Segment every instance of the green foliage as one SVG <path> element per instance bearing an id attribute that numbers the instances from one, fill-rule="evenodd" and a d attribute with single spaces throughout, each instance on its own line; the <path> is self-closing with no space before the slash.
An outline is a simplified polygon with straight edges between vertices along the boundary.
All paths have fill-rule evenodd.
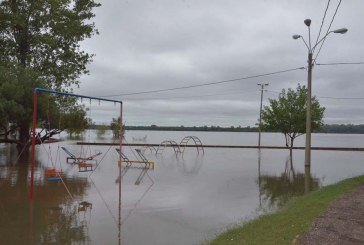
<path id="1" fill-rule="evenodd" d="M 39 0 L 35 1 L 19 0 L 2 0 L 0 4 L 0 102 L 0 132 L 6 136 L 9 132 L 9 125 L 18 129 L 20 137 L 18 144 L 25 144 L 29 138 L 29 127 L 32 116 L 32 88 L 39 87 L 69 92 L 71 85 L 79 85 L 79 77 L 83 74 L 87 74 L 86 65 L 92 61 L 92 55 L 81 50 L 79 43 L 97 33 L 94 24 L 90 21 L 94 16 L 92 10 L 101 5 L 91 0 Z M 40 117 L 49 117 L 51 110 L 54 117 L 62 108 L 62 103 L 56 96 L 54 100 L 44 96 L 39 99 Z"/>
<path id="2" fill-rule="evenodd" d="M 111 121 L 110 127 L 113 133 L 113 137 L 116 138 L 118 138 L 120 134 L 120 117 L 118 118 L 112 118 L 112 123 Z M 125 126 L 123 123 L 122 128 L 122 134 L 124 137 L 125 130 Z"/>
<path id="3" fill-rule="evenodd" d="M 32 118 L 32 111 L 33 97 L 32 88 L 35 84 L 36 73 L 29 69 L 18 67 L 10 69 L 0 66 L 0 131 L 7 137 L 6 131 L 9 130 L 9 124 L 14 129 L 21 126 L 22 124 L 26 124 L 28 127 Z M 42 82 L 38 81 L 38 84 L 43 84 Z"/>
<path id="4" fill-rule="evenodd" d="M 306 106 L 307 90 L 305 86 L 298 85 L 296 90 L 288 89 L 287 91 L 283 89 L 277 100 L 269 99 L 270 106 L 264 106 L 262 113 L 262 125 L 263 129 L 268 130 L 280 131 L 285 135 L 287 147 L 293 147 L 293 142 L 295 138 L 305 133 L 306 131 Z M 316 97 L 312 97 L 312 103 L 311 107 L 312 115 L 311 117 L 312 121 L 312 129 L 319 129 L 323 124 L 323 117 L 325 108 L 320 106 L 319 102 Z"/>
<path id="5" fill-rule="evenodd" d="M 97 32 L 93 23 L 88 21 L 95 16 L 92 12 L 93 8 L 100 6 L 92 0 L 57 0 L 59 1 L 47 0 L 30 1 L 24 0 L 5 0 L 0 3 L 0 37 L 0 52 L 1 56 L 0 61 L 4 64 L 20 64 L 24 67 L 27 67 L 39 73 L 40 78 L 47 82 L 49 87 L 59 90 L 78 82 L 77 80 L 81 74 L 87 73 L 86 65 L 91 61 L 92 56 L 81 50 L 79 43 L 86 38 L 90 38 L 93 34 Z"/>
<path id="6" fill-rule="evenodd" d="M 86 129 L 90 127 L 92 123 L 89 119 L 86 118 L 86 111 L 84 107 L 84 106 L 77 105 L 73 105 L 66 110 L 64 115 L 63 116 L 61 127 L 65 129 L 71 137 L 74 135 L 79 136 Z"/>

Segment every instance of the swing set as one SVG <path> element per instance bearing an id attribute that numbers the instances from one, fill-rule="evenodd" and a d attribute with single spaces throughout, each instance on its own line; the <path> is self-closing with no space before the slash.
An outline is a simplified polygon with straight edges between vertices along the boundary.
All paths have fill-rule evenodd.
<path id="1" fill-rule="evenodd" d="M 33 120 L 31 140 L 32 147 L 31 148 L 31 167 L 30 182 L 29 199 L 33 201 L 34 193 L 34 181 L 35 159 L 35 148 L 36 142 L 39 142 L 39 136 L 36 131 L 37 119 L 38 93 L 45 93 L 66 96 L 76 97 L 81 99 L 89 99 L 91 104 L 91 100 L 111 102 L 115 104 L 120 104 L 120 122 L 119 149 L 121 153 L 122 147 L 122 101 L 82 95 L 62 92 L 51 90 L 39 88 L 35 88 L 33 91 Z M 97 157 L 103 153 L 99 152 L 93 155 L 77 157 L 73 154 L 65 147 L 60 147 L 68 156 L 66 161 L 73 160 L 73 162 L 78 164 L 79 172 L 92 171 L 94 165 L 88 161 L 96 161 L 95 157 Z M 64 176 L 64 172 L 61 170 L 57 170 L 52 161 L 53 167 L 45 169 L 45 176 L 50 180 L 61 180 Z M 119 156 L 119 160 L 121 163 L 121 156 Z M 59 146 L 58 148 L 57 155 L 59 152 Z"/>

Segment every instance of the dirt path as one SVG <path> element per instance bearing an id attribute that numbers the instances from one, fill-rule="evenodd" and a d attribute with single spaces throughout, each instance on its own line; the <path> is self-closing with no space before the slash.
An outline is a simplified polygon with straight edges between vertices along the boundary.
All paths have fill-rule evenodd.
<path id="1" fill-rule="evenodd" d="M 316 221 L 311 228 L 302 238 L 300 244 L 305 245 L 322 244 L 339 245 L 364 244 L 364 182 L 356 190 L 341 197 L 334 202 Z"/>

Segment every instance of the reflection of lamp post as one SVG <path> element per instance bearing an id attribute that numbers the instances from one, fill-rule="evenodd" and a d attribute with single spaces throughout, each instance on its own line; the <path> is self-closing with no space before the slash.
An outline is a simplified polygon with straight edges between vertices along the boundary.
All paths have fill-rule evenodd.
<path id="1" fill-rule="evenodd" d="M 269 85 L 269 83 L 265 83 L 267 84 L 258 84 L 256 85 L 261 86 L 261 94 L 260 109 L 259 124 L 259 131 L 258 146 L 260 149 L 261 143 L 261 121 L 262 107 L 263 93 L 264 87 Z"/>
<path id="2" fill-rule="evenodd" d="M 311 37 L 310 28 L 311 20 L 307 19 L 303 21 L 308 28 L 309 34 L 309 40 L 308 45 L 301 35 L 293 35 L 293 39 L 297 39 L 301 38 L 308 50 L 308 73 L 307 88 L 307 92 L 306 107 L 307 105 L 306 114 L 307 112 L 306 119 L 306 135 L 305 158 L 305 167 L 309 171 L 311 163 L 311 113 L 312 115 L 311 108 L 311 102 L 312 98 L 311 95 L 312 87 L 311 89 L 312 79 L 312 69 L 314 64 L 313 56 L 316 47 L 322 42 L 323 42 L 330 33 L 338 33 L 343 34 L 349 31 L 345 28 L 343 28 L 327 32 L 325 36 L 316 42 L 312 48 L 311 45 Z"/>

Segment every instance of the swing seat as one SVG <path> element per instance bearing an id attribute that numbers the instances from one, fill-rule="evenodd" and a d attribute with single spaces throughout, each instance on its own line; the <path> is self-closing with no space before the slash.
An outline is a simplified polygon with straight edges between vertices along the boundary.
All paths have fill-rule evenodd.
<path id="1" fill-rule="evenodd" d="M 46 176 L 48 180 L 60 180 L 64 177 L 64 173 L 63 171 L 59 171 L 53 168 L 51 169 L 46 169 L 45 172 L 45 176 Z"/>
<path id="2" fill-rule="evenodd" d="M 73 162 L 86 161 L 96 160 L 95 158 L 100 155 L 102 154 L 102 152 L 98 152 L 95 154 L 90 156 L 82 157 L 78 157 L 76 156 L 72 153 L 66 148 L 65 147 L 61 147 L 61 149 L 69 156 L 66 159 L 66 161 L 68 164 L 71 159 Z"/>
<path id="3" fill-rule="evenodd" d="M 78 164 L 79 172 L 84 172 L 93 171 L 93 166 L 95 165 L 90 163 L 84 162 L 79 162 Z"/>

